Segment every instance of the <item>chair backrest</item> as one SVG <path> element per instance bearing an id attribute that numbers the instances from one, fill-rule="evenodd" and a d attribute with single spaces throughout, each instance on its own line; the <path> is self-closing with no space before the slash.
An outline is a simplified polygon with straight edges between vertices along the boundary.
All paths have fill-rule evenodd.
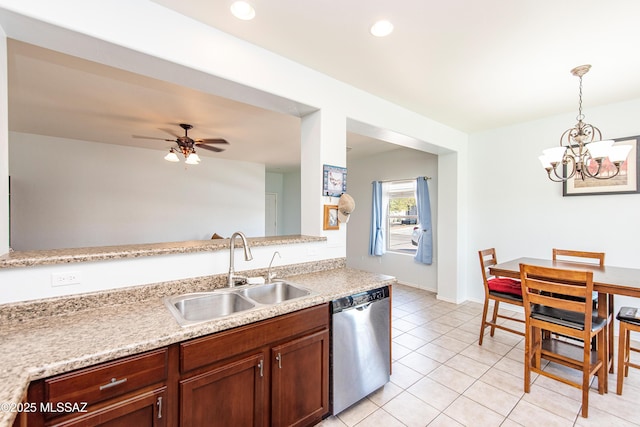
<path id="1" fill-rule="evenodd" d="M 551 331 L 556 331 L 580 338 L 591 333 L 593 307 L 590 296 L 593 290 L 593 271 L 579 271 L 520 264 L 520 268 L 525 314 L 527 320 L 531 315 L 532 305 L 538 305 L 534 308 L 537 313 L 544 312 L 540 306 L 550 309 L 549 313 L 553 317 L 558 314 L 557 310 L 563 310 L 567 314 L 575 314 L 575 316 L 559 317 L 563 319 L 584 319 L 584 329 L 580 331 L 565 325 L 555 322 L 557 326 Z"/>
<path id="2" fill-rule="evenodd" d="M 558 256 L 564 257 L 568 257 L 567 261 L 575 262 L 577 258 L 582 260 L 579 261 L 584 261 L 584 259 L 593 260 L 597 260 L 600 266 L 604 266 L 605 254 L 604 252 L 596 252 L 582 251 L 568 250 L 553 248 L 552 253 L 552 259 L 556 262 Z"/>
<path id="3" fill-rule="evenodd" d="M 490 249 L 480 250 L 479 253 L 480 264 L 485 291 L 488 295 L 489 290 L 488 287 L 488 280 L 493 276 L 489 273 L 488 268 L 498 263 L 497 262 L 495 247 Z"/>

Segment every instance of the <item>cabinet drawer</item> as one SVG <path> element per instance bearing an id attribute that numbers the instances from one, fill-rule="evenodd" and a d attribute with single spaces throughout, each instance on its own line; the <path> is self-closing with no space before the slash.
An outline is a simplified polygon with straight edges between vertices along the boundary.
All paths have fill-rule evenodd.
<path id="1" fill-rule="evenodd" d="M 59 402 L 72 403 L 86 402 L 90 405 L 94 403 L 138 389 L 165 380 L 167 376 L 167 349 L 165 348 L 87 368 L 45 380 L 45 401 L 55 403 Z"/>
<path id="2" fill-rule="evenodd" d="M 184 373 L 222 360 L 249 352 L 269 344 L 271 344 L 300 335 L 304 333 L 328 327 L 329 323 L 329 312 L 328 303 L 316 306 L 255 323 L 243 326 L 230 330 L 199 338 L 180 344 L 180 372 Z"/>

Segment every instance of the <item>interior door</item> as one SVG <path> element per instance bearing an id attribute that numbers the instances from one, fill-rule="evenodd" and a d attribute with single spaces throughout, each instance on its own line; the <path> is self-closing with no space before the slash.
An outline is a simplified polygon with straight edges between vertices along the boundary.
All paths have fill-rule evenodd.
<path id="1" fill-rule="evenodd" d="M 265 198 L 265 236 L 275 236 L 278 234 L 277 227 L 277 193 L 266 193 Z"/>

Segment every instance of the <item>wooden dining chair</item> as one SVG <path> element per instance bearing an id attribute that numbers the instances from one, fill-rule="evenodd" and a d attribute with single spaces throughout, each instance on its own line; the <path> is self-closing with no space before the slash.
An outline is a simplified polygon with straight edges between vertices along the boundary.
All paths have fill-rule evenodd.
<path id="1" fill-rule="evenodd" d="M 629 366 L 640 370 L 640 364 L 632 363 L 630 357 L 631 351 L 640 353 L 640 348 L 635 348 L 630 345 L 630 332 L 634 331 L 640 333 L 640 309 L 629 307 L 622 307 L 616 317 L 620 321 L 618 353 L 617 394 L 622 395 L 623 382 L 624 378 L 628 376 Z"/>
<path id="2" fill-rule="evenodd" d="M 585 258 L 588 262 L 597 263 L 592 260 L 595 260 L 600 267 L 604 266 L 605 258 L 605 253 L 601 252 L 578 251 L 574 250 L 569 250 L 553 248 L 552 251 L 552 257 L 553 261 L 559 260 L 563 260 L 575 262 L 577 261 L 581 262 L 585 262 Z"/>
<path id="3" fill-rule="evenodd" d="M 583 262 L 596 264 L 601 267 L 604 267 L 605 259 L 605 252 L 581 251 L 552 248 L 552 257 L 553 261 L 559 260 L 557 261 Z M 607 303 L 607 307 L 609 326 L 608 336 L 610 337 L 608 343 L 609 353 L 613 355 L 613 349 L 614 325 L 613 321 L 614 307 L 614 298 L 613 294 L 608 294 L 606 302 Z M 598 296 L 595 292 L 592 296 L 594 303 L 594 309 L 597 309 Z M 610 367 L 612 368 L 610 372 L 613 372 L 613 365 Z"/>
<path id="4" fill-rule="evenodd" d="M 524 337 L 524 332 L 497 323 L 498 319 L 506 319 L 517 322 L 524 323 L 521 319 L 513 318 L 499 313 L 499 304 L 502 302 L 518 306 L 522 306 L 522 293 L 520 281 L 515 279 L 492 276 L 487 269 L 497 263 L 495 247 L 479 251 L 479 256 L 485 295 L 484 305 L 479 340 L 479 345 L 482 345 L 486 327 L 491 327 L 490 334 L 493 338 L 496 328 L 501 329 Z M 491 320 L 487 320 L 487 315 L 490 301 L 493 301 L 493 312 Z"/>
<path id="5" fill-rule="evenodd" d="M 601 395 L 607 391 L 607 377 L 605 345 L 606 320 L 594 314 L 590 296 L 593 290 L 593 273 L 589 271 L 577 271 L 520 264 L 520 270 L 526 323 L 524 373 L 524 391 L 529 394 L 530 390 L 532 372 L 551 378 L 582 390 L 582 416 L 586 418 L 588 414 L 588 400 L 591 378 L 595 375 L 598 379 L 598 391 Z M 582 381 L 579 383 L 555 373 L 542 369 L 542 359 L 557 363 L 582 372 Z M 582 341 L 579 345 L 572 342 L 554 337 L 555 333 Z M 590 343 L 593 336 L 598 340 L 597 351 L 592 350 Z M 550 336 L 543 335 L 541 331 L 551 331 Z"/>

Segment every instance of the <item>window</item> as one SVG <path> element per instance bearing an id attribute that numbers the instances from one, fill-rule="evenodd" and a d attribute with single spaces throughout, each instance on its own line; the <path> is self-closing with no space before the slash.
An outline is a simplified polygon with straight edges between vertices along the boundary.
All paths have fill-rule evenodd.
<path id="1" fill-rule="evenodd" d="M 387 184 L 386 198 L 388 199 L 386 204 L 387 208 L 386 217 L 387 215 L 387 251 L 411 254 L 415 254 L 417 249 L 418 227 L 418 223 L 416 196 L 416 184 L 414 179 L 407 181 L 393 181 Z"/>

